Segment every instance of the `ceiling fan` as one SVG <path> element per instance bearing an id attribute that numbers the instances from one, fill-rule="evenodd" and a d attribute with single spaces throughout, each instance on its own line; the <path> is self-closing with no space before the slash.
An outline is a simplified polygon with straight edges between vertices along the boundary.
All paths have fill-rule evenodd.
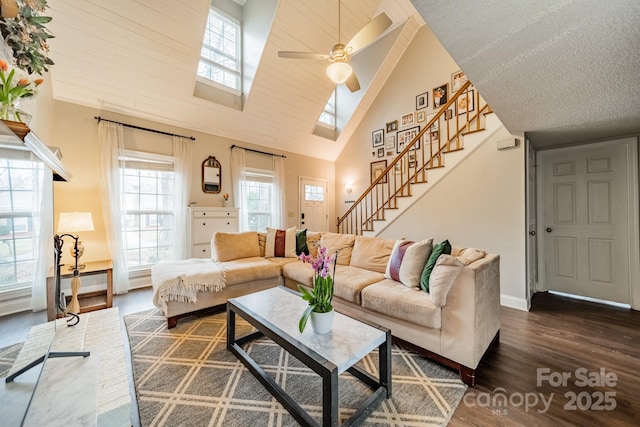
<path id="1" fill-rule="evenodd" d="M 301 59 L 311 59 L 328 60 L 330 63 L 326 70 L 326 74 L 334 83 L 338 84 L 345 83 L 348 88 L 351 92 L 357 92 L 360 88 L 360 84 L 352 68 L 349 64 L 350 57 L 369 44 L 377 39 L 392 23 L 391 19 L 384 13 L 380 14 L 359 30 L 349 42 L 345 45 L 340 42 L 340 2 L 339 0 L 338 15 L 338 43 L 334 45 L 328 55 L 314 52 L 279 51 L 278 56 L 282 58 Z"/>

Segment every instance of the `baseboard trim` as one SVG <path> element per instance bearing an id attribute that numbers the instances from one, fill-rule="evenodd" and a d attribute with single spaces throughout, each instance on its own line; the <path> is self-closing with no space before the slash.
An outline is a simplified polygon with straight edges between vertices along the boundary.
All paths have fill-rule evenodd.
<path id="1" fill-rule="evenodd" d="M 31 310 L 31 296 L 27 297 L 22 297 L 0 302 L 0 317 L 12 314 Z"/>
<path id="2" fill-rule="evenodd" d="M 503 294 L 500 294 L 500 305 L 524 311 L 529 311 L 530 307 L 528 302 L 525 298 L 521 298 Z"/>

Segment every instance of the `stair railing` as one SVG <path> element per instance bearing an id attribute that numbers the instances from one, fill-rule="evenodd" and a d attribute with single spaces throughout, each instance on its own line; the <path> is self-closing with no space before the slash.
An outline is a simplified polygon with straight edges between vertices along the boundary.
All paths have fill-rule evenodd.
<path id="1" fill-rule="evenodd" d="M 491 112 L 489 105 L 481 98 L 475 89 L 470 89 L 472 83 L 468 80 L 437 112 L 417 134 L 400 152 L 343 215 L 337 218 L 337 230 L 341 233 L 361 235 L 365 231 L 374 231 L 374 221 L 384 220 L 386 209 L 398 209 L 398 197 L 411 197 L 411 185 L 427 182 L 427 173 L 429 169 L 444 167 L 443 154 L 463 149 L 463 135 L 484 130 L 481 118 Z"/>

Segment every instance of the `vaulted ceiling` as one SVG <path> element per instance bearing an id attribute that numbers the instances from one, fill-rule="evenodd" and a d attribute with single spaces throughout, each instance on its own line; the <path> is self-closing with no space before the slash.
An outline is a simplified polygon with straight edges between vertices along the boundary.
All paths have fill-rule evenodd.
<path id="1" fill-rule="evenodd" d="M 357 96 L 357 106 L 336 141 L 313 135 L 312 131 L 334 87 L 325 74 L 326 63 L 321 61 L 280 59 L 277 55 L 278 50 L 300 50 L 327 53 L 337 41 L 337 0 L 279 0 L 260 61 L 242 111 L 220 105 L 193 95 L 197 67 L 210 0 L 82 0 L 50 0 L 51 29 L 57 38 L 51 40 L 50 57 L 57 63 L 51 69 L 54 99 L 61 100 L 253 143 L 330 160 L 335 159 L 351 135 L 423 21 L 409 0 L 342 0 L 341 40 L 346 41 L 374 17 L 383 11 L 394 21 L 387 33 L 395 38 L 386 44 L 390 47 L 378 61 L 367 60 L 367 48 L 353 58 L 354 70 L 372 76 Z M 374 65 L 374 71 L 357 69 Z"/>

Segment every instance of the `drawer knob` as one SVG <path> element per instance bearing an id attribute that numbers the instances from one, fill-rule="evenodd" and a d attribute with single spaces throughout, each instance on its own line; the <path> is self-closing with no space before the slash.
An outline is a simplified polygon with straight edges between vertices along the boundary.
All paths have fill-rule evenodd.
<path id="1" fill-rule="evenodd" d="M 202 253 L 205 253 L 206 251 L 206 249 L 202 249 Z"/>
<path id="2" fill-rule="evenodd" d="M 227 225 L 230 225 L 230 222 L 227 222 Z"/>
<path id="3" fill-rule="evenodd" d="M 201 224 L 204 226 L 206 226 L 206 223 L 204 222 Z"/>

